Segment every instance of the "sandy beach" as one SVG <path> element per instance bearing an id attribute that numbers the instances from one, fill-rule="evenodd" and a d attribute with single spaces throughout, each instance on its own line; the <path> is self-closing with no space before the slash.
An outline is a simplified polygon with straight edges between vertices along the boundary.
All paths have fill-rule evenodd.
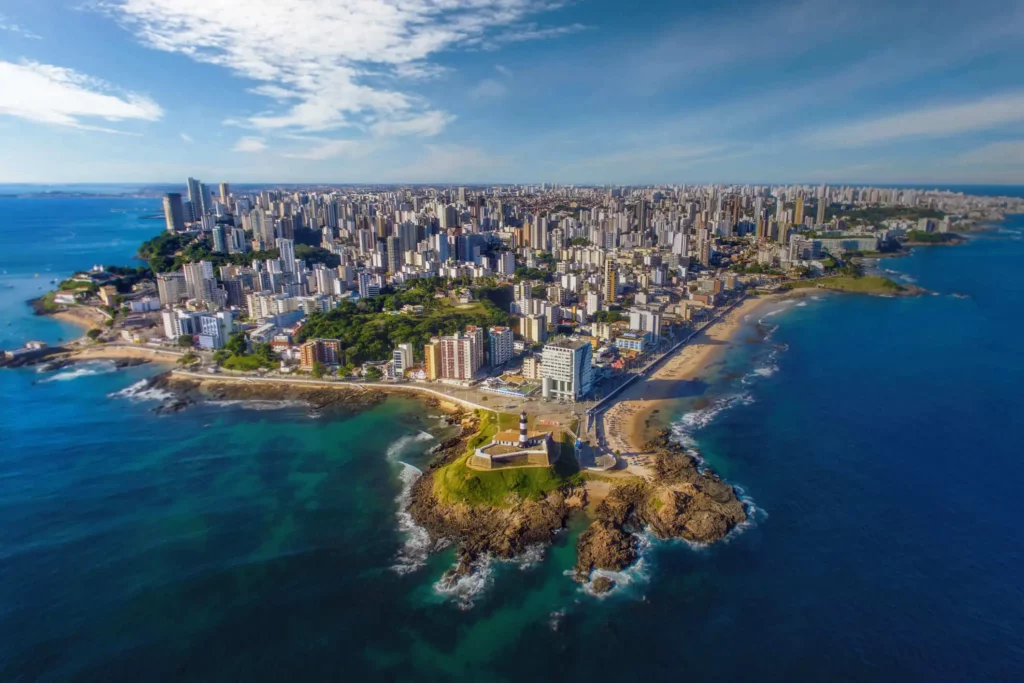
<path id="1" fill-rule="evenodd" d="M 120 359 L 144 359 L 153 361 L 174 363 L 184 354 L 170 350 L 137 345 L 105 344 L 95 344 L 97 345 L 79 347 L 71 351 L 69 355 L 77 360 Z"/>
<path id="2" fill-rule="evenodd" d="M 85 331 L 96 328 L 104 328 L 109 318 L 96 308 L 82 306 L 80 307 L 68 308 L 52 313 L 46 314 L 51 317 L 77 326 L 81 328 Z"/>
<path id="3" fill-rule="evenodd" d="M 671 409 L 673 401 L 688 395 L 692 388 L 688 386 L 689 382 L 697 380 L 711 362 L 723 351 L 749 315 L 762 306 L 779 300 L 780 296 L 773 295 L 757 298 L 748 298 L 718 321 L 704 330 L 644 380 L 636 382 L 622 394 L 622 398 L 611 408 L 602 414 L 603 429 L 608 446 L 618 452 L 627 465 L 626 471 L 643 476 L 649 474 L 649 455 L 643 452 L 643 446 L 660 426 L 654 424 L 659 414 Z"/>

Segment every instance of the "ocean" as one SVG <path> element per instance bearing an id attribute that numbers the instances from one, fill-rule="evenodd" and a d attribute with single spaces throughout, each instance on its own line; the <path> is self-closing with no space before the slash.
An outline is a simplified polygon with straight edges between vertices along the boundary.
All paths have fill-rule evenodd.
<path id="1" fill-rule="evenodd" d="M 997 230 L 973 236 L 965 247 L 919 247 L 908 257 L 881 261 L 878 268 L 937 293 L 909 300 L 821 294 L 760 309 L 697 385 L 701 395 L 681 402 L 673 421 L 677 437 L 693 447 L 756 507 L 753 521 L 710 548 L 649 540 L 639 564 L 620 577 L 621 588 L 603 599 L 586 594 L 567 576 L 585 520 L 577 518 L 553 545 L 513 562 L 493 562 L 484 573 L 444 593 L 436 582 L 455 559 L 451 548 L 428 557 L 401 511 L 401 498 L 446 427 L 418 401 L 396 398 L 357 416 L 314 415 L 301 406 L 229 403 L 159 417 L 131 387 L 160 368 L 147 366 L 116 372 L 102 362 L 51 373 L 1 371 L 0 485 L 0 681 L 549 680 L 788 680 L 899 681 L 1020 680 L 1024 675 L 1024 599 L 1019 491 L 1024 475 L 1020 387 L 1024 385 L 1024 288 L 1017 273 L 1024 254 L 1024 216 L 1014 216 Z M 50 279 L 99 263 L 128 263 L 138 242 L 162 230 L 162 222 L 141 218 L 160 209 L 157 199 L 0 199 L 0 346 L 72 336 L 76 330 L 32 315 L 23 303 Z"/>

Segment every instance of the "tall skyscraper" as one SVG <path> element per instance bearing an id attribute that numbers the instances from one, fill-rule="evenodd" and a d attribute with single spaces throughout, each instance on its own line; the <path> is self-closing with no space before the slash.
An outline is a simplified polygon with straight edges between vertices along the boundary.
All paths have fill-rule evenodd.
<path id="1" fill-rule="evenodd" d="M 798 195 L 795 205 L 794 217 L 793 220 L 794 224 L 798 226 L 804 223 L 804 201 L 802 195 Z"/>
<path id="2" fill-rule="evenodd" d="M 386 241 L 387 268 L 389 272 L 396 273 L 401 270 L 402 258 L 401 241 L 398 236 L 389 236 Z"/>
<path id="3" fill-rule="evenodd" d="M 184 211 L 182 203 L 182 198 L 180 193 L 167 193 L 163 200 L 163 205 L 167 230 L 171 232 L 185 231 Z"/>
<path id="4" fill-rule="evenodd" d="M 617 274 L 614 262 L 610 257 L 606 257 L 605 266 L 603 291 L 605 303 L 610 304 L 614 302 L 617 289 Z"/>
<path id="5" fill-rule="evenodd" d="M 225 231 L 225 226 L 221 224 L 217 224 L 212 228 L 213 246 L 213 251 L 219 253 L 227 253 L 227 243 Z"/>
<path id="6" fill-rule="evenodd" d="M 823 195 L 818 198 L 817 202 L 816 225 L 821 225 L 825 223 L 826 208 L 828 203 Z"/>
<path id="7" fill-rule="evenodd" d="M 203 205 L 201 184 L 199 180 L 189 177 L 187 181 L 188 197 L 192 207 L 192 221 L 196 221 L 200 220 L 203 213 Z"/>
<path id="8" fill-rule="evenodd" d="M 279 258 L 281 263 L 281 267 L 283 272 L 291 274 L 295 272 L 295 262 L 294 241 L 290 239 L 280 238 L 276 240 L 276 244 L 279 251 Z"/>
<path id="9" fill-rule="evenodd" d="M 221 182 L 219 186 L 219 194 L 220 202 L 225 205 L 228 203 L 228 199 L 230 192 L 229 184 L 225 182 Z"/>

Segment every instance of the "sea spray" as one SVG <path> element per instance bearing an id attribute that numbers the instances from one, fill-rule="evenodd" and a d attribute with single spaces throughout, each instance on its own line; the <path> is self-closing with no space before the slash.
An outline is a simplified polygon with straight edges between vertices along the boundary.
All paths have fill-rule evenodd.
<path id="1" fill-rule="evenodd" d="M 162 402 L 175 398 L 171 392 L 156 387 L 152 387 L 149 379 L 143 379 L 119 391 L 108 394 L 108 398 L 112 398 L 127 399 L 135 401 L 153 401 Z"/>
<path id="2" fill-rule="evenodd" d="M 89 376 L 112 373 L 117 370 L 116 364 L 112 361 L 98 360 L 100 361 L 89 361 L 75 365 L 73 368 L 60 371 L 58 373 L 40 380 L 40 383 L 45 383 L 57 381 L 68 381 Z"/>
<path id="3" fill-rule="evenodd" d="M 399 476 L 402 486 L 396 501 L 398 505 L 397 517 L 398 529 L 404 537 L 403 545 L 399 550 L 391 569 L 401 575 L 411 573 L 424 566 L 429 555 L 435 549 L 428 530 L 416 524 L 409 510 L 413 486 L 422 475 L 422 471 L 407 463 L 399 462 L 402 468 Z"/>

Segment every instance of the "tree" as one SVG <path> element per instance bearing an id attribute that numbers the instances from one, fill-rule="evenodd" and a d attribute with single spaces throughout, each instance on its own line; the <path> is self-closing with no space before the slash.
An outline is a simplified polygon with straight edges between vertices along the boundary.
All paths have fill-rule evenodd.
<path id="1" fill-rule="evenodd" d="M 376 382 L 381 380 L 383 375 L 380 369 L 375 366 L 371 366 L 365 370 L 364 375 L 366 380 L 372 382 Z"/>
<path id="2" fill-rule="evenodd" d="M 178 365 L 187 366 L 195 363 L 200 360 L 198 356 L 190 351 L 184 355 L 177 360 Z"/>
<path id="3" fill-rule="evenodd" d="M 325 373 L 325 369 L 323 365 L 319 361 L 315 361 L 312 366 L 311 371 L 312 377 L 319 379 L 323 377 Z"/>
<path id="4" fill-rule="evenodd" d="M 187 348 L 192 348 L 194 343 L 192 335 L 187 334 L 184 334 L 178 337 L 176 344 L 180 347 Z"/>
<path id="5" fill-rule="evenodd" d="M 102 330 L 97 328 L 93 328 L 88 331 L 85 335 L 90 339 L 95 340 L 102 334 Z"/>
<path id="6" fill-rule="evenodd" d="M 245 335 L 243 331 L 238 331 L 231 334 L 227 342 L 224 347 L 231 355 L 244 355 L 247 351 L 247 344 Z"/>

